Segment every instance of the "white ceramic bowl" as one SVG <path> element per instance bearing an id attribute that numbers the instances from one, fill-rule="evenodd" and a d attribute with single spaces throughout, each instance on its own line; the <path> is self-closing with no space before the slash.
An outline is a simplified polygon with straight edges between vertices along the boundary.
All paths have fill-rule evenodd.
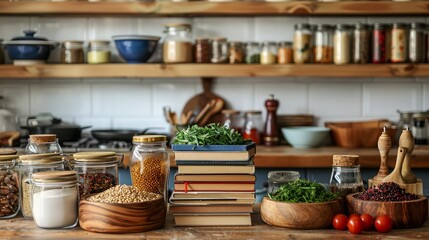
<path id="1" fill-rule="evenodd" d="M 321 146 L 330 136 L 330 129 L 323 127 L 304 126 L 302 127 L 292 127 L 282 128 L 282 132 L 287 142 L 295 148 L 313 148 Z"/>

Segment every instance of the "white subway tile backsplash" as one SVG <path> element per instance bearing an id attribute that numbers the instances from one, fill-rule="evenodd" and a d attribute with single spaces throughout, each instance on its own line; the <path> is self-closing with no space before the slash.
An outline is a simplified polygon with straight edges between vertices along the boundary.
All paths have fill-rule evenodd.
<path id="1" fill-rule="evenodd" d="M 192 23 L 192 19 L 188 18 L 138 18 L 137 29 L 138 34 L 147 35 L 153 35 L 161 37 L 163 37 L 164 33 L 163 33 L 166 24 L 183 23 L 193 24 Z"/>
<path id="2" fill-rule="evenodd" d="M 223 98 L 226 102 L 226 108 L 228 108 L 243 111 L 256 109 L 253 104 L 254 88 L 254 84 L 243 84 L 239 82 L 227 83 L 221 82 L 217 82 L 213 88 L 213 92 L 217 95 Z"/>
<path id="3" fill-rule="evenodd" d="M 424 84 L 423 91 L 423 104 L 422 108 L 425 110 L 429 110 L 429 84 Z"/>
<path id="4" fill-rule="evenodd" d="M 26 84 L 16 84 L 12 85 L 4 84 L 0 84 L 0 96 L 4 96 L 3 103 L 5 108 L 11 110 L 17 114 L 21 116 L 29 116 L 29 86 Z M 1 108 L 1 103 L 0 106 Z"/>
<path id="5" fill-rule="evenodd" d="M 230 41 L 251 41 L 253 37 L 253 18 L 235 18 L 223 17 L 221 18 L 195 18 L 193 22 L 193 33 L 195 37 L 226 37 Z"/>
<path id="6" fill-rule="evenodd" d="M 182 110 L 186 102 L 190 99 L 197 94 L 195 84 L 181 84 L 173 81 L 169 83 L 163 83 L 153 84 L 153 90 L 152 88 L 153 96 L 153 110 L 152 115 L 158 117 L 163 117 L 163 107 L 167 106 L 171 108 L 171 112 L 172 111 L 176 112 L 177 116 L 180 116 Z"/>
<path id="7" fill-rule="evenodd" d="M 304 23 L 308 22 L 308 18 L 296 17 L 256 17 L 255 20 L 254 40 L 259 42 L 266 41 L 277 41 L 275 42 L 284 41 L 293 41 L 294 25 L 298 23 Z"/>

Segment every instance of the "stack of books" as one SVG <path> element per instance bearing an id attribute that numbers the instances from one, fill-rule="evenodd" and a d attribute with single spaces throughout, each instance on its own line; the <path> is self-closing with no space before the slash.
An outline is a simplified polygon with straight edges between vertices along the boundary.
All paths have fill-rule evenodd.
<path id="1" fill-rule="evenodd" d="M 176 226 L 215 226 L 238 225 L 251 225 L 251 215 L 255 198 L 255 168 L 253 162 L 253 158 L 256 152 L 256 145 L 254 143 L 246 145 L 209 145 L 203 146 L 181 145 L 173 145 L 172 148 L 175 154 L 175 160 L 178 170 L 174 180 L 174 190 L 170 198 L 170 206 L 169 211 L 173 214 Z"/>

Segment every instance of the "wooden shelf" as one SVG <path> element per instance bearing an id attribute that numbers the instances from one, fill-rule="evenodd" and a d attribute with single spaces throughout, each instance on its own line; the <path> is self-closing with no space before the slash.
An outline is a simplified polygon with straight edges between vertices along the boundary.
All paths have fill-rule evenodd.
<path id="1" fill-rule="evenodd" d="M 24 78 L 22 79 L 35 78 L 121 78 L 168 77 L 357 77 L 424 77 L 429 76 L 429 64 L 422 64 L 418 65 L 410 64 L 353 64 L 345 65 L 323 64 L 309 64 L 303 65 L 295 64 L 281 65 L 277 64 L 273 65 L 227 64 L 102 64 L 98 65 L 84 64 L 43 64 L 28 66 L 0 65 L 0 78 L 13 79 Z"/>
<path id="2" fill-rule="evenodd" d="M 408 1 L 404 2 L 386 1 L 347 1 L 329 2 L 307 1 L 265 2 L 249 2 L 243 1 L 218 3 L 201 1 L 179 2 L 146 2 L 142 1 L 106 2 L 92 2 L 80 1 L 58 2 L 16 1 L 8 1 L 0 0 L 0 14 L 7 15 L 118 15 L 159 16 L 244 16 L 271 15 L 384 15 L 425 15 L 429 14 L 429 1 Z"/>

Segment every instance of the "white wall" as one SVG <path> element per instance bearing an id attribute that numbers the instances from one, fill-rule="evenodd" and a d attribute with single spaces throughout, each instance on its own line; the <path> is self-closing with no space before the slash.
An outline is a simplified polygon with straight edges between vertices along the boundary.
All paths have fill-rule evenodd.
<path id="1" fill-rule="evenodd" d="M 17 79 L 5 80 L 1 79 L 0 84 L 0 94 L 7 98 L 7 107 L 17 111 L 22 118 L 41 112 L 50 112 L 64 119 L 83 125 L 91 125 L 95 128 L 141 128 L 159 126 L 168 127 L 162 116 L 162 107 L 169 104 L 175 112 L 179 112 L 189 98 L 202 91 L 199 79 L 45 79 L 27 80 Z M 429 109 L 429 78 L 378 79 L 374 78 L 357 79 L 301 78 L 252 78 L 246 79 L 222 78 L 216 80 L 214 87 L 215 92 L 227 100 L 232 108 L 240 110 L 264 109 L 263 102 L 271 92 L 280 100 L 279 114 L 290 114 L 307 113 L 316 115 L 320 126 L 326 121 L 370 119 L 384 117 L 394 121 L 398 120 L 397 108 L 404 111 Z M 0 38 L 8 40 L 15 36 L 22 35 L 22 30 L 33 29 L 39 31 L 36 35 L 43 36 L 55 41 L 107 39 L 116 34 L 149 34 L 162 36 L 163 24 L 186 21 L 193 24 L 193 37 L 207 37 L 224 36 L 231 40 L 246 41 L 292 41 L 293 25 L 300 22 L 319 23 L 394 22 L 429 21 L 423 17 L 397 17 L 393 18 L 361 17 L 340 18 L 326 17 L 306 17 L 188 18 L 62 17 L 0 17 Z M 51 56 L 48 62 L 59 62 L 59 47 Z M 116 55 L 115 60 L 121 61 Z"/>

